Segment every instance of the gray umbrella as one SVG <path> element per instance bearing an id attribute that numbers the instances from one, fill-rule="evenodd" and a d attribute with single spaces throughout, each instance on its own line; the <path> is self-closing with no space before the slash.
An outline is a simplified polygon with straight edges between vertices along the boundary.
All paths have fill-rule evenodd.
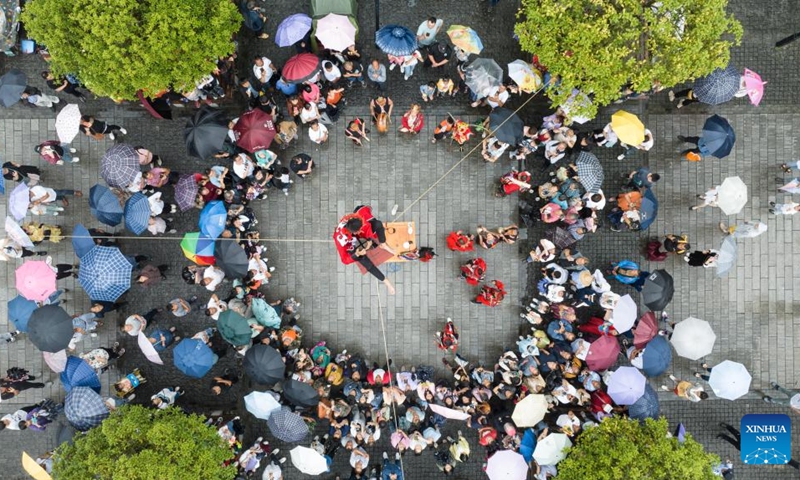
<path id="1" fill-rule="evenodd" d="M 604 178 L 603 168 L 596 156 L 593 154 L 585 151 L 581 151 L 575 163 L 577 167 L 579 180 L 580 182 L 588 192 L 595 193 L 599 191 L 602 186 Z"/>
<path id="2" fill-rule="evenodd" d="M 101 167 L 100 174 L 110 187 L 124 188 L 131 184 L 136 179 L 140 169 L 137 152 L 132 146 L 125 144 L 117 144 L 107 150 L 101 161 Z"/>
<path id="3" fill-rule="evenodd" d="M 74 332 L 73 329 L 71 316 L 60 307 L 55 305 L 45 305 L 35 310 L 32 314 L 28 323 L 28 336 L 31 341 L 37 348 L 43 352 L 58 352 L 67 348 Z"/>
<path id="4" fill-rule="evenodd" d="M 20 101 L 21 95 L 25 89 L 27 84 L 27 78 L 24 72 L 17 69 L 11 69 L 0 78 L 0 102 L 5 107 L 9 107 Z"/>
<path id="5" fill-rule="evenodd" d="M 699 79 L 694 83 L 693 92 L 697 99 L 704 103 L 715 105 L 723 103 L 731 100 L 739 89 L 740 85 L 740 74 L 734 67 L 730 65 L 724 69 L 717 69 L 707 76 Z"/>
<path id="6" fill-rule="evenodd" d="M 277 438 L 285 442 L 292 443 L 302 442 L 307 436 L 309 432 L 308 427 L 300 415 L 291 411 L 288 407 L 283 407 L 281 410 L 273 412 L 267 421 L 267 424 L 272 434 Z"/>
<path id="7" fill-rule="evenodd" d="M 470 89 L 480 98 L 488 96 L 494 88 L 498 87 L 502 84 L 503 76 L 503 69 L 492 59 L 482 58 L 478 58 L 464 69 L 465 75 L 465 82 Z"/>
<path id="8" fill-rule="evenodd" d="M 297 406 L 309 408 L 318 406 L 319 400 L 319 395 L 313 386 L 291 379 L 290 379 L 282 383 L 284 399 L 289 403 Z"/>
<path id="9" fill-rule="evenodd" d="M 639 420 L 643 423 L 646 418 L 658 418 L 660 411 L 660 406 L 657 394 L 653 388 L 648 384 L 646 384 L 644 394 L 634 403 L 628 407 L 628 413 L 630 418 Z"/>

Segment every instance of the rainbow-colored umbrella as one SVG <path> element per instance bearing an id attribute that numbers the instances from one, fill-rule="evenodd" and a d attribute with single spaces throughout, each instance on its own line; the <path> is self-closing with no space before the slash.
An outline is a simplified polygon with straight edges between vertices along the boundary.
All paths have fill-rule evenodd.
<path id="1" fill-rule="evenodd" d="M 214 239 L 204 235 L 199 232 L 186 233 L 180 245 L 185 257 L 199 265 L 212 265 L 215 263 L 214 252 Z"/>
<path id="2" fill-rule="evenodd" d="M 460 48 L 465 52 L 471 54 L 479 54 L 483 48 L 482 42 L 478 35 L 471 27 L 453 24 L 448 28 L 447 33 L 454 45 Z"/>

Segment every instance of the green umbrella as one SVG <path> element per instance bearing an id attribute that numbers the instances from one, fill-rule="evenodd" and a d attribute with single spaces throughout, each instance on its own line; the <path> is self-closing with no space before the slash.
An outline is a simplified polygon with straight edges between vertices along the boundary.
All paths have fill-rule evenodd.
<path id="1" fill-rule="evenodd" d="M 251 336 L 252 332 L 249 324 L 245 318 L 232 310 L 227 310 L 220 314 L 217 324 L 218 330 L 221 336 L 228 342 L 235 346 L 241 346 L 249 344 L 251 340 Z"/>

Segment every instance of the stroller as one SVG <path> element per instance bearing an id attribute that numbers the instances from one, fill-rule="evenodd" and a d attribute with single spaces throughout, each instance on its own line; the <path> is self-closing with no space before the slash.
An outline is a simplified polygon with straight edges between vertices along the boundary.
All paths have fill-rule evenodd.
<path id="1" fill-rule="evenodd" d="M 438 348 L 445 351 L 449 350 L 455 353 L 458 347 L 459 335 L 453 323 L 452 319 L 448 318 L 443 331 L 435 333 Z"/>

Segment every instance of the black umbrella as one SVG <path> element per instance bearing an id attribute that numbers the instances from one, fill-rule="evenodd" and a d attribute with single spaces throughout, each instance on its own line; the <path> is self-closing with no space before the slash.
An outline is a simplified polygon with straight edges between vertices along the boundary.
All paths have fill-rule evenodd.
<path id="1" fill-rule="evenodd" d="M 25 89 L 27 84 L 27 78 L 24 72 L 17 69 L 11 69 L 0 78 L 0 103 L 6 107 L 10 107 L 20 101 L 21 95 Z"/>
<path id="2" fill-rule="evenodd" d="M 206 106 L 204 106 L 194 114 L 192 118 L 188 121 L 184 129 L 185 142 L 190 155 L 203 159 L 207 159 L 223 149 L 224 144 L 228 136 L 228 121 L 225 116 L 223 111 Z"/>
<path id="3" fill-rule="evenodd" d="M 311 385 L 291 379 L 283 382 L 283 395 L 286 402 L 300 407 L 309 408 L 316 407 L 319 402 L 319 397 L 317 392 Z"/>
<path id="4" fill-rule="evenodd" d="M 31 316 L 28 325 L 28 336 L 32 343 L 41 351 L 55 353 L 67 348 L 73 335 L 72 317 L 60 307 L 55 305 L 46 305 L 35 310 Z"/>
<path id="5" fill-rule="evenodd" d="M 256 383 L 266 385 L 272 385 L 284 379 L 285 365 L 282 360 L 280 353 L 273 348 L 263 344 L 257 344 L 247 351 L 243 364 L 246 373 L 251 380 Z"/>
<path id="6" fill-rule="evenodd" d="M 242 278 L 248 273 L 248 260 L 247 255 L 242 247 L 236 241 L 223 240 L 221 239 L 216 242 L 214 254 L 216 261 L 215 265 L 223 270 L 227 278 Z"/>
<path id="7" fill-rule="evenodd" d="M 674 284 L 673 277 L 662 268 L 651 273 L 646 279 L 642 289 L 642 296 L 645 304 L 650 310 L 657 311 L 663 310 L 671 301 L 674 293 Z"/>
<path id="8" fill-rule="evenodd" d="M 491 113 L 489 117 L 489 123 L 490 127 L 497 139 L 512 146 L 516 146 L 523 138 L 524 123 L 515 113 L 505 108 L 496 108 Z"/>

